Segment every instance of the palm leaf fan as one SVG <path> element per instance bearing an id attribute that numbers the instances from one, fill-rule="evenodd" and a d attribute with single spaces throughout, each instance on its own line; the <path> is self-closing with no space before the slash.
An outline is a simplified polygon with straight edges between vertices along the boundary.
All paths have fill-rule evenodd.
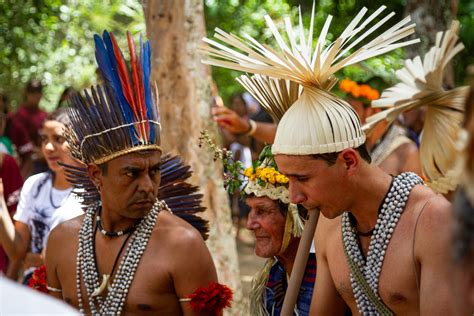
<path id="1" fill-rule="evenodd" d="M 367 119 L 367 124 L 363 126 L 364 131 L 370 132 L 377 123 L 383 120 L 392 122 L 403 112 L 422 107 L 426 107 L 425 121 L 420 139 L 420 155 L 423 171 L 429 186 L 436 191 L 444 193 L 455 188 L 459 180 L 459 176 L 462 169 L 461 164 L 457 163 L 458 152 L 456 145 L 464 115 L 465 100 L 469 87 L 461 87 L 451 90 L 445 90 L 442 83 L 444 71 L 449 61 L 464 48 L 463 44 L 458 42 L 459 21 L 453 21 L 450 28 L 446 31 L 437 33 L 435 44 L 425 55 L 423 61 L 419 56 L 405 61 L 405 66 L 395 73 L 401 82 L 383 92 L 380 99 L 371 102 L 373 107 L 386 107 L 387 109 L 372 116 Z"/>

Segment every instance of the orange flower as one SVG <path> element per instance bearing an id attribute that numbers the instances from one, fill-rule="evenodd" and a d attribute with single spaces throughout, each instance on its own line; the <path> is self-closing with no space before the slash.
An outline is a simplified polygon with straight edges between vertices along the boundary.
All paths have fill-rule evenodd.
<path id="1" fill-rule="evenodd" d="M 375 89 L 371 89 L 370 93 L 365 97 L 370 100 L 375 100 L 379 99 L 380 95 L 380 93 Z"/>
<path id="2" fill-rule="evenodd" d="M 360 86 L 356 85 L 352 87 L 351 92 L 352 96 L 356 98 L 360 97 Z"/>
<path id="3" fill-rule="evenodd" d="M 360 96 L 362 97 L 366 97 L 367 99 L 370 94 L 372 90 L 372 89 L 369 85 L 365 84 L 361 84 L 363 85 L 360 85 Z"/>
<path id="4" fill-rule="evenodd" d="M 339 89 L 342 91 L 346 93 L 350 93 L 353 87 L 358 85 L 353 81 L 349 79 L 344 79 L 340 82 Z"/>

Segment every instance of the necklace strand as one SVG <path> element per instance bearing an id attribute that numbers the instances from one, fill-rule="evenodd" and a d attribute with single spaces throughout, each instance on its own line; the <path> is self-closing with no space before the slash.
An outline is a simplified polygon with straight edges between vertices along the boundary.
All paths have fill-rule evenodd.
<path id="1" fill-rule="evenodd" d="M 368 250 L 366 260 L 363 255 L 358 244 L 359 240 L 355 228 L 351 222 L 348 211 L 342 215 L 342 236 L 344 247 L 348 255 L 357 265 L 361 271 L 364 278 L 376 296 L 380 299 L 378 292 L 379 284 L 379 278 L 386 250 L 399 219 L 404 209 L 410 193 L 414 186 L 418 184 L 423 184 L 423 182 L 415 173 L 404 173 L 395 177 L 383 203 Z M 368 298 L 362 289 L 360 283 L 351 271 L 351 284 L 353 292 L 359 312 L 363 315 L 378 315 L 376 308 Z"/>
<path id="2" fill-rule="evenodd" d="M 124 230 L 122 230 L 115 232 L 114 231 L 110 232 L 104 229 L 101 223 L 100 213 L 100 209 L 96 218 L 96 225 L 97 229 L 102 235 L 110 237 L 116 237 L 128 234 L 132 232 L 137 226 L 140 223 L 138 222 Z"/>
<path id="3" fill-rule="evenodd" d="M 93 224 L 93 219 L 100 207 L 100 203 L 97 203 L 87 210 L 79 235 L 79 242 L 77 255 L 76 282 L 79 309 L 81 314 L 85 313 L 82 297 L 81 288 L 81 280 L 83 281 L 90 308 L 91 315 L 120 315 L 139 262 L 148 242 L 156 223 L 159 212 L 164 209 L 169 210 L 165 202 L 157 200 L 148 214 L 137 226 L 135 230 L 130 236 L 130 241 L 127 246 L 114 279 L 105 298 L 98 296 L 91 296 L 100 285 L 98 271 L 95 265 L 92 237 L 94 233 Z"/>

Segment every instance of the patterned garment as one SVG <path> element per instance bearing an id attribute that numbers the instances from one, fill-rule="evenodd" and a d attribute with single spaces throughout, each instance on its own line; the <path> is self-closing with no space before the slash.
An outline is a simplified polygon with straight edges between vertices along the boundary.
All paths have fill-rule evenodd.
<path id="1" fill-rule="evenodd" d="M 269 278 L 267 282 L 264 296 L 266 301 L 265 304 L 268 314 L 274 316 L 280 316 L 284 298 L 288 285 L 287 274 L 282 263 L 277 260 L 272 267 L 270 271 Z M 297 306 L 298 316 L 304 316 L 309 315 L 309 312 L 316 275 L 316 260 L 315 253 L 310 253 L 303 280 L 300 289 L 300 291 L 297 302 Z"/>

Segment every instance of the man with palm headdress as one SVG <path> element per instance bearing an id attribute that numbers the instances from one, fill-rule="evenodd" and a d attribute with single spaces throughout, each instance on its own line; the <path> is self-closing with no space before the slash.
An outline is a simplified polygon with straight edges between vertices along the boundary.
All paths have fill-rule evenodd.
<path id="1" fill-rule="evenodd" d="M 439 35 L 436 48 L 426 59 L 426 67 L 418 60 L 408 62 L 409 71 L 402 72 L 407 83 L 394 91 L 393 101 L 403 100 L 400 105 L 374 116 L 363 129 L 354 110 L 349 104 L 329 92 L 338 80 L 333 74 L 343 67 L 417 41 L 398 42 L 415 31 L 408 17 L 365 44 L 361 41 L 385 24 L 390 15 L 368 27 L 386 7 L 381 7 L 366 18 L 367 9 L 363 8 L 335 41 L 327 45 L 326 40 L 332 17 L 328 17 L 316 44 L 313 46 L 312 25 L 307 37 L 301 22 L 294 28 L 288 20 L 286 24 L 286 36 L 282 36 L 270 18 L 266 16 L 266 21 L 278 45 L 265 46 L 248 37 L 242 40 L 221 30 L 216 30 L 216 38 L 231 46 L 224 48 L 221 43 L 205 39 L 212 47 L 203 48 L 210 56 L 205 63 L 257 74 L 252 77 L 242 76 L 238 79 L 252 91 L 262 104 L 274 114 L 283 112 L 272 148 L 279 170 L 289 178 L 290 202 L 304 205 L 310 213 L 320 210 L 322 214 L 316 233 L 316 249 L 318 269 L 311 311 L 317 315 L 335 315 L 343 313 L 347 304 L 354 314 L 373 315 L 450 313 L 449 288 L 441 286 L 450 278 L 449 265 L 445 258 L 449 252 L 449 223 L 451 219 L 451 206 L 444 198 L 423 185 L 423 181 L 411 172 L 392 177 L 370 163 L 371 159 L 365 146 L 365 132 L 381 119 L 392 120 L 399 112 L 423 105 L 433 105 L 425 123 L 428 147 L 421 146 L 422 165 L 429 184 L 440 191 L 456 185 L 456 178 L 453 173 L 455 152 L 453 144 L 462 118 L 462 106 L 465 89 L 444 92 L 440 87 L 442 69 L 459 48 L 456 44 L 456 24 L 443 37 Z"/>

